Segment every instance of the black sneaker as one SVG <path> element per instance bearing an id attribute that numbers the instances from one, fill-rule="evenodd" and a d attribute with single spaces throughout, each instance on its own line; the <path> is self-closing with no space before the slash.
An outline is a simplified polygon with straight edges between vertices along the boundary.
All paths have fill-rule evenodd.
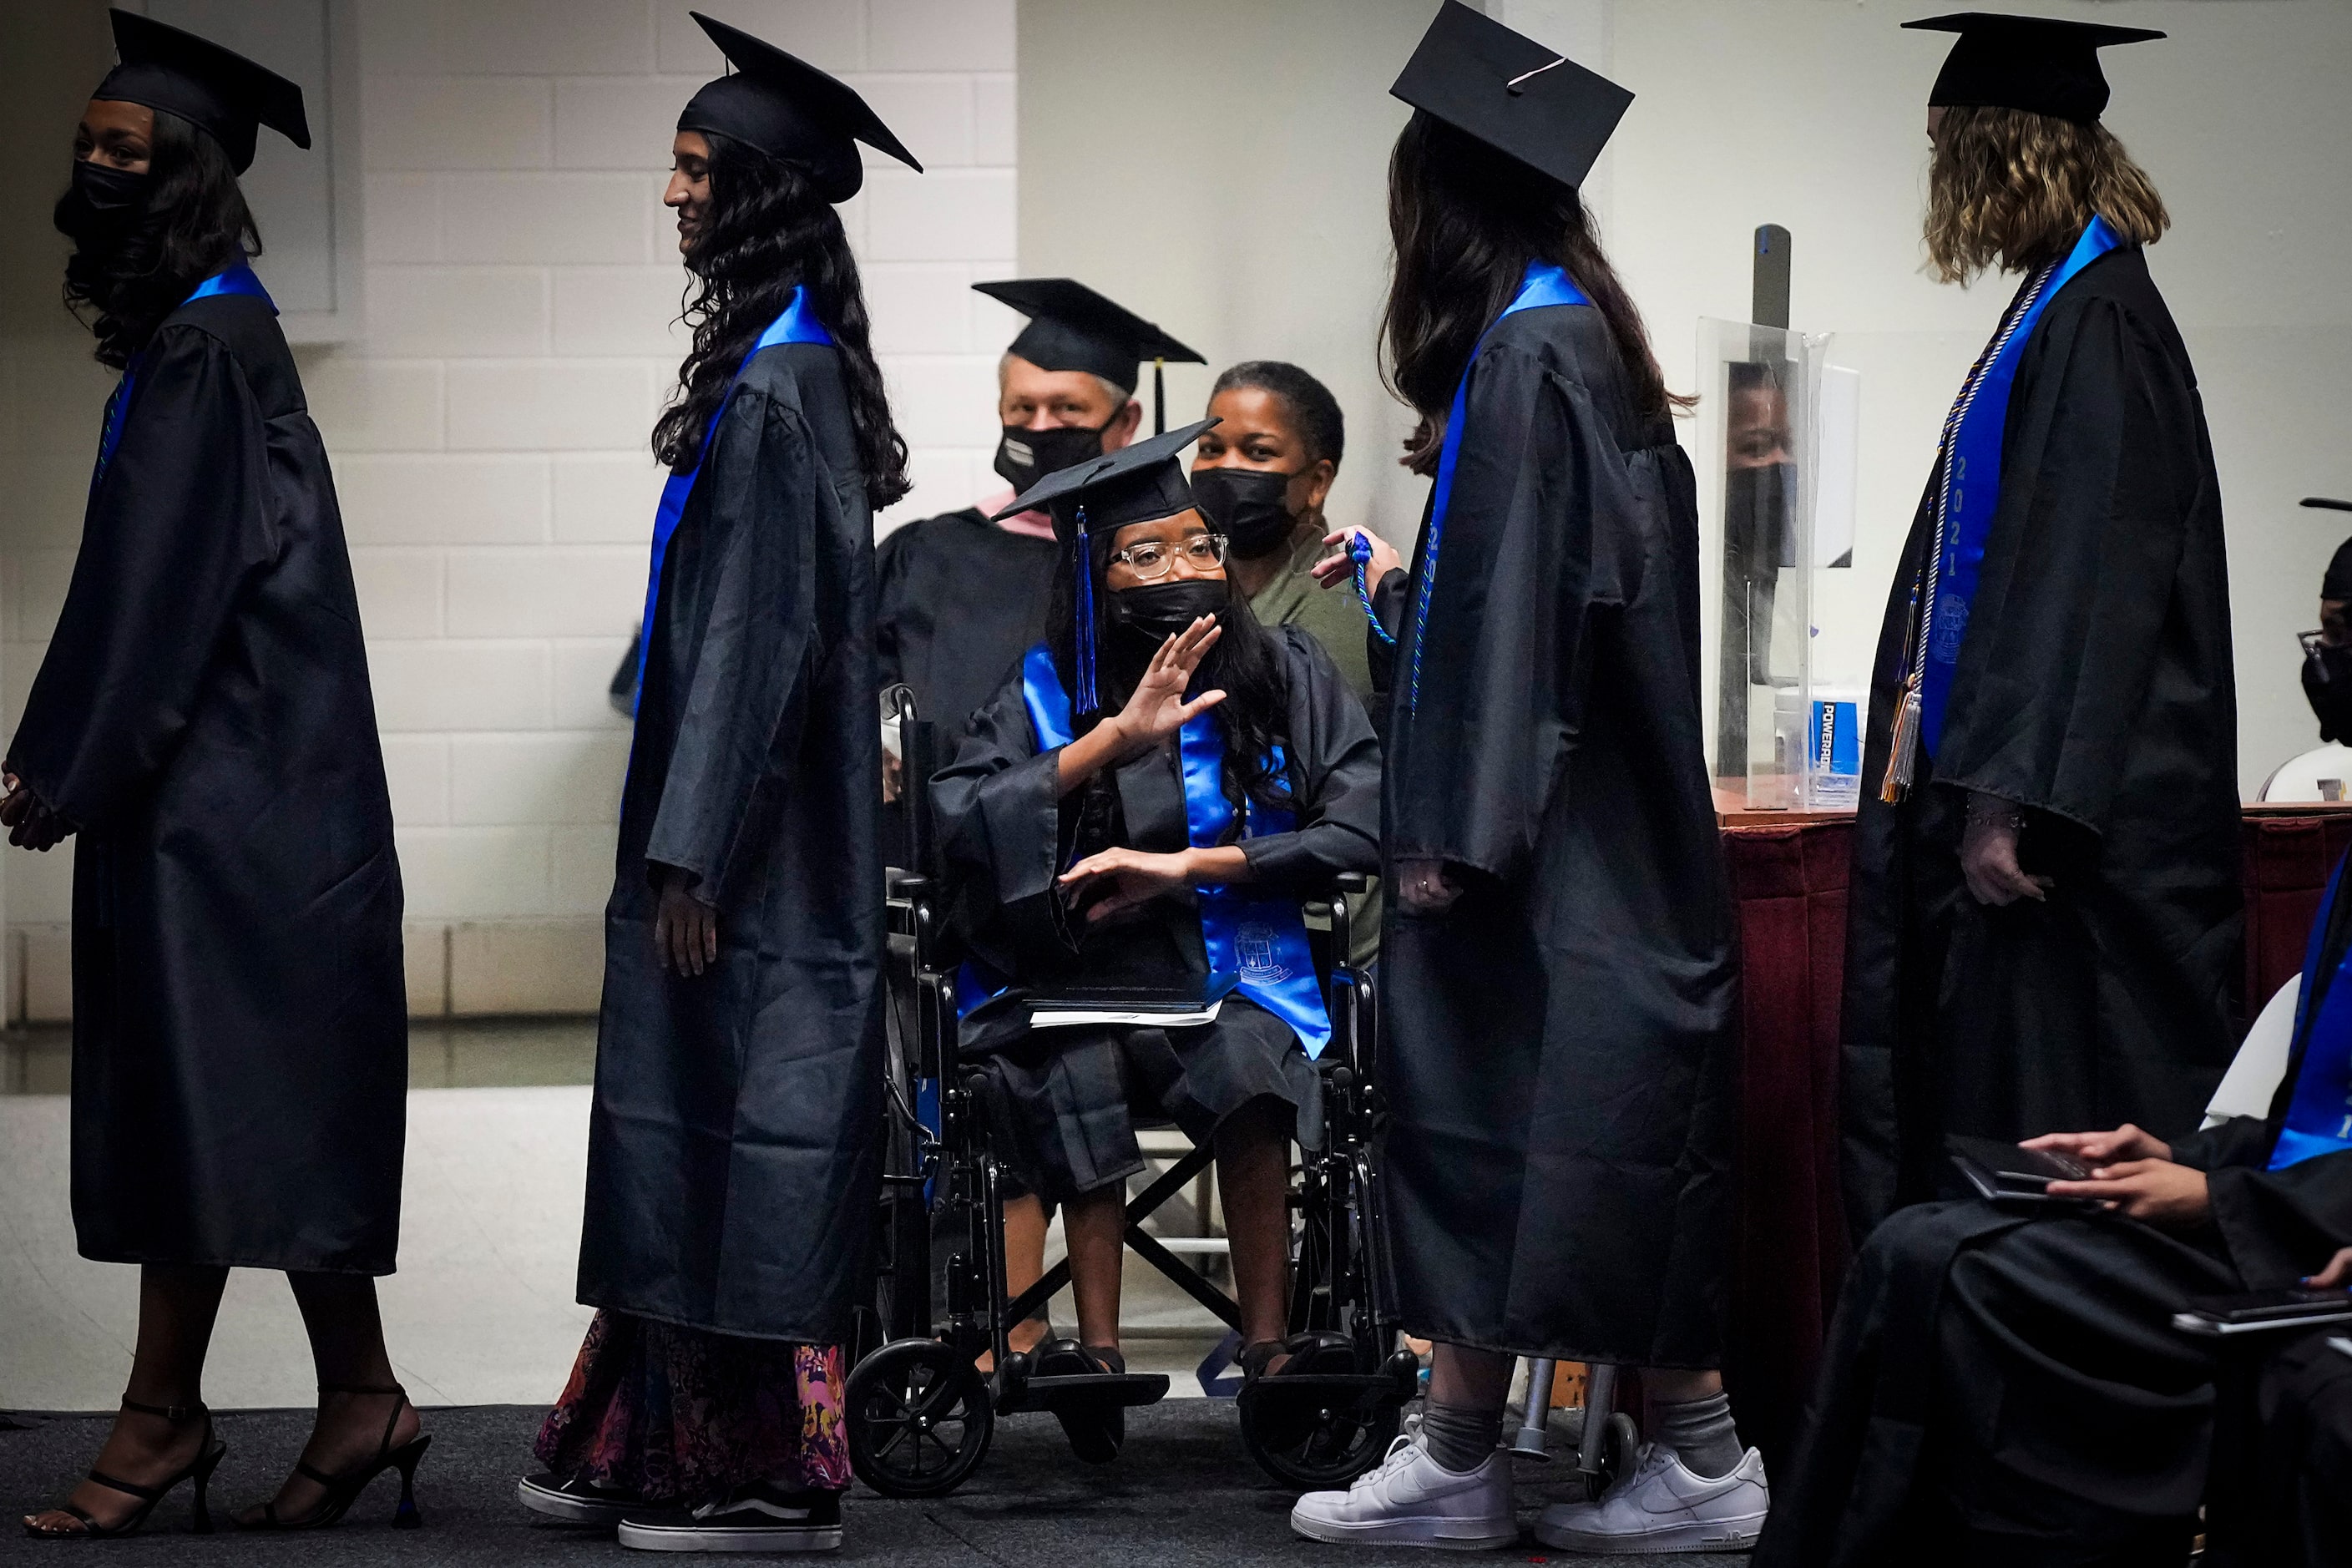
<path id="1" fill-rule="evenodd" d="M 822 1491 L 789 1491 L 762 1483 L 751 1483 L 700 1507 L 631 1512 L 618 1526 L 617 1540 L 623 1547 L 645 1551 L 781 1552 L 834 1551 L 843 1543 L 839 1493 Z"/>
<path id="2" fill-rule="evenodd" d="M 601 1488 L 577 1478 L 564 1479 L 548 1472 L 524 1478 L 517 1483 L 517 1500 L 525 1507 L 550 1519 L 571 1525 L 613 1530 L 627 1513 L 643 1510 L 646 1504 L 636 1494 L 620 1489 Z"/>

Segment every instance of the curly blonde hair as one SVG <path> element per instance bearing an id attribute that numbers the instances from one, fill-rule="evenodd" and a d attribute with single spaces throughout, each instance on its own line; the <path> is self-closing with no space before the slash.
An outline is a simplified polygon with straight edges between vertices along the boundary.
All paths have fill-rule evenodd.
<path id="1" fill-rule="evenodd" d="M 2169 226 L 2170 218 L 2151 180 L 2105 126 L 2007 108 L 1955 106 L 1946 109 L 1935 138 L 1925 237 L 1930 266 L 1941 281 L 1965 283 L 1988 267 L 2022 273 L 2065 255 L 2095 213 L 2127 243 L 2152 244 Z"/>

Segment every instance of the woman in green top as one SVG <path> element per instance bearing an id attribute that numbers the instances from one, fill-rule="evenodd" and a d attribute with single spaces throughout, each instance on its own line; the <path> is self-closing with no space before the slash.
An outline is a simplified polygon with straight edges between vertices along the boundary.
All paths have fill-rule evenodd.
<path id="1" fill-rule="evenodd" d="M 1219 421 L 1199 442 L 1190 479 L 1201 510 L 1228 542 L 1227 569 L 1261 626 L 1298 625 L 1319 642 L 1360 699 L 1371 698 L 1364 615 L 1352 594 L 1323 592 L 1311 569 L 1327 552 L 1324 506 L 1336 477 L 1344 445 L 1344 422 L 1339 403 L 1320 382 L 1297 366 L 1276 361 L 1249 361 L 1226 369 L 1215 383 L 1206 413 Z"/>

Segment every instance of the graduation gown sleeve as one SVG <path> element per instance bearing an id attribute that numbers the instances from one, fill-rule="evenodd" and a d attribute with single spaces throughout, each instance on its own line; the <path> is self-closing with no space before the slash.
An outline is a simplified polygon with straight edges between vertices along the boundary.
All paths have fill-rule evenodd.
<path id="1" fill-rule="evenodd" d="M 1379 867 L 1381 752 L 1368 718 L 1337 666 L 1312 634 L 1294 625 L 1269 632 L 1286 646 L 1290 689 L 1287 718 L 1292 783 L 1299 800 L 1295 831 L 1245 838 L 1241 845 L 1256 883 L 1274 892 L 1304 899 L 1328 892 L 1339 874 L 1374 874 Z"/>
<path id="2" fill-rule="evenodd" d="M 688 688 L 645 858 L 653 864 L 679 868 L 697 884 L 722 884 L 772 749 L 785 745 L 804 720 L 811 652 L 810 631 L 815 621 L 814 539 L 837 524 L 834 488 L 817 470 L 809 433 L 799 414 L 746 386 L 733 395 L 711 444 L 711 468 L 699 481 L 714 487 L 710 515 L 733 521 L 706 546 L 718 555 L 698 575 L 702 601 Z M 766 520 L 803 517 L 822 514 L 815 527 L 766 526 Z"/>
<path id="3" fill-rule="evenodd" d="M 2029 393 L 2012 407 L 2005 446 L 2002 512 L 1990 538 L 1934 767 L 1937 780 L 2049 811 L 2095 830 L 2105 829 L 2141 745 L 2137 740 L 2166 637 L 2199 634 L 2179 616 L 2175 587 L 2209 470 L 2194 386 L 2153 331 L 2115 297 L 2068 289 L 2054 299 L 2034 342 Z M 2229 670 L 2226 622 L 2217 662 L 2211 649 L 2187 667 Z M 2168 760 L 2183 772 L 2201 771 L 2212 759 L 2187 752 Z"/>
<path id="4" fill-rule="evenodd" d="M 115 461 L 89 516 L 67 600 L 11 747 L 10 764 L 41 800 L 78 826 L 103 824 L 141 795 L 166 763 L 184 733 L 243 582 L 274 551 L 265 494 L 268 458 L 254 395 L 229 347 L 210 332 L 182 325 L 160 331 L 139 369 Z"/>

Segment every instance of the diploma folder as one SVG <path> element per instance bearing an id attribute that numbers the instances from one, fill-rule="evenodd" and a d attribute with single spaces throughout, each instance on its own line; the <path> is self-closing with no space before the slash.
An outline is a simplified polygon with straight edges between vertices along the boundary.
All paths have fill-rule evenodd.
<path id="1" fill-rule="evenodd" d="M 1029 1025 L 1032 1029 L 1087 1026 L 1139 1026 L 1162 1028 L 1197 1026 L 1215 1022 L 1224 995 L 1222 990 L 1136 988 L 1132 987 L 1074 987 L 1027 1002 Z"/>
<path id="2" fill-rule="evenodd" d="M 2179 1331 L 2208 1337 L 2225 1337 L 2281 1330 L 2299 1330 L 2352 1321 L 2352 1290 L 2289 1288 L 2221 1296 L 2191 1298 L 2188 1310 L 2175 1315 L 2171 1323 Z"/>

